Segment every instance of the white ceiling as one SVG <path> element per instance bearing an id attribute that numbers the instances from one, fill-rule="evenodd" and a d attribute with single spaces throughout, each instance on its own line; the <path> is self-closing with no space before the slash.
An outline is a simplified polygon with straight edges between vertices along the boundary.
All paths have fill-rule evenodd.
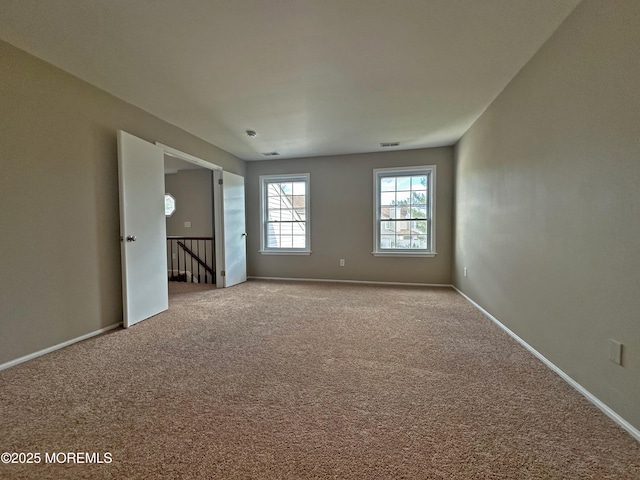
<path id="1" fill-rule="evenodd" d="M 580 0 L 0 0 L 0 38 L 244 159 L 262 160 L 261 152 L 279 151 L 282 158 L 379 151 L 381 142 L 401 142 L 400 150 L 454 144 L 570 13 Z M 245 135 L 247 128 L 259 132 L 254 140 Z"/>

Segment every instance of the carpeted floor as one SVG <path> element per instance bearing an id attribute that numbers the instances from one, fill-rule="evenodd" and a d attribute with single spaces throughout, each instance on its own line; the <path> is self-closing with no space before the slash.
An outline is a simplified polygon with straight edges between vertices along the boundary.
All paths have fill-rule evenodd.
<path id="1" fill-rule="evenodd" d="M 179 286 L 172 292 L 169 311 L 126 330 L 117 330 L 0 372 L 0 452 L 40 452 L 43 457 L 39 465 L 0 465 L 0 478 L 214 478 L 295 479 L 318 478 L 365 479 L 640 479 L 640 445 L 452 290 L 389 286 L 251 281 L 239 286 L 218 290 L 202 286 Z M 55 452 L 85 452 L 113 458 L 110 464 L 45 463 L 44 454 Z"/>

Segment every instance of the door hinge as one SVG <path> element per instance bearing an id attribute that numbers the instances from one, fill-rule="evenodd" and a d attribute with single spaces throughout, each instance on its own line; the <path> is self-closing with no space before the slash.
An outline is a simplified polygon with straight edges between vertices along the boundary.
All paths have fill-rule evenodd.
<path id="1" fill-rule="evenodd" d="M 218 184 L 221 185 L 223 184 L 223 179 L 218 179 Z"/>
<path id="2" fill-rule="evenodd" d="M 226 275 L 226 271 L 221 271 L 221 276 L 225 277 Z"/>

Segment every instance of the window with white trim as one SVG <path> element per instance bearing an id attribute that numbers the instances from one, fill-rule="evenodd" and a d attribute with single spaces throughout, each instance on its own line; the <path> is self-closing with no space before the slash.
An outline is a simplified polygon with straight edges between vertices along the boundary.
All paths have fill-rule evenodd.
<path id="1" fill-rule="evenodd" d="M 397 256 L 407 255 L 435 256 L 435 188 L 436 166 L 417 166 L 411 167 L 374 169 L 374 255 L 382 256 L 387 255 Z"/>
<path id="2" fill-rule="evenodd" d="M 168 217 L 172 216 L 176 209 L 176 202 L 174 197 L 170 194 L 166 193 L 165 196 L 165 216 Z"/>
<path id="3" fill-rule="evenodd" d="M 310 175 L 306 174 L 272 175 L 260 176 L 261 206 L 261 254 L 310 254 L 310 226 L 309 189 Z"/>

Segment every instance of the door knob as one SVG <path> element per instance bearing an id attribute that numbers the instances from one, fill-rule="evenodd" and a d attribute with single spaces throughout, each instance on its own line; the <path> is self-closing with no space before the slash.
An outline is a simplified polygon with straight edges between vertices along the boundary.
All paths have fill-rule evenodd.
<path id="1" fill-rule="evenodd" d="M 128 235 L 126 238 L 127 242 L 135 242 L 137 239 L 137 237 L 133 235 Z"/>

